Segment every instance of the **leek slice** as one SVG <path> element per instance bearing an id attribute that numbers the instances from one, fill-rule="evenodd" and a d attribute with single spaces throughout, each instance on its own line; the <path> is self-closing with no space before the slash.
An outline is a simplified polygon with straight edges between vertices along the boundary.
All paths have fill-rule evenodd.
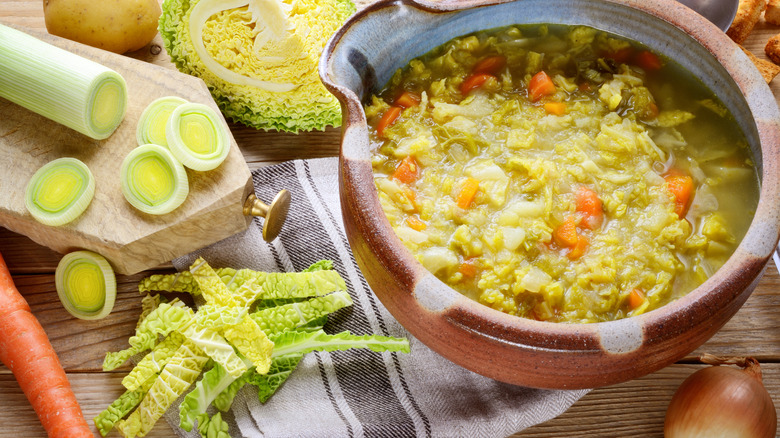
<path id="1" fill-rule="evenodd" d="M 0 25 L 0 96 L 41 115 L 97 140 L 108 138 L 121 123 L 127 109 L 127 87 L 124 78 L 116 72 L 97 63 L 46 43 L 20 31 Z"/>
<path id="2" fill-rule="evenodd" d="M 153 144 L 164 146 L 168 145 L 166 138 L 166 124 L 173 110 L 180 105 L 188 102 L 186 100 L 175 96 L 167 96 L 156 99 L 147 106 L 141 115 L 137 127 L 136 134 L 138 145 Z"/>
<path id="3" fill-rule="evenodd" d="M 226 129 L 219 115 L 209 106 L 197 103 L 186 103 L 175 108 L 171 114 L 166 127 L 166 136 L 169 148 L 173 154 L 184 166 L 197 171 L 207 171 L 218 167 L 226 158 L 230 150 L 230 146 Z"/>
<path id="4" fill-rule="evenodd" d="M 69 253 L 61 259 L 55 273 L 55 285 L 60 300 L 67 311 L 75 317 L 86 320 L 102 319 L 110 313 L 114 306 L 116 294 L 116 281 L 114 272 L 106 259 L 94 252 L 84 250 Z"/>
<path id="5" fill-rule="evenodd" d="M 148 214 L 159 215 L 171 212 L 182 204 L 186 198 L 189 191 L 187 174 L 181 163 L 175 159 L 169 150 L 162 146 L 147 143 L 132 150 L 123 161 L 120 172 L 122 192 L 129 203 L 139 210 Z"/>
<path id="6" fill-rule="evenodd" d="M 25 194 L 25 200 L 26 208 L 37 221 L 50 226 L 59 226 L 71 222 L 82 214 L 89 205 L 94 196 L 95 188 L 95 180 L 88 167 L 78 159 L 72 158 L 60 158 L 46 164 L 36 171 L 28 183 Z"/>

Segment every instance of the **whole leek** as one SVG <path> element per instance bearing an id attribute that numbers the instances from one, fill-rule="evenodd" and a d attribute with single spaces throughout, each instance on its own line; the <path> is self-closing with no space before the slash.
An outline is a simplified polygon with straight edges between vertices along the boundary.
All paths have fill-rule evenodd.
<path id="1" fill-rule="evenodd" d="M 95 62 L 46 43 L 18 30 L 0 24 L 0 96 L 21 106 L 97 140 L 108 138 L 119 125 L 124 117 L 127 105 L 127 87 L 124 78 L 116 72 Z"/>

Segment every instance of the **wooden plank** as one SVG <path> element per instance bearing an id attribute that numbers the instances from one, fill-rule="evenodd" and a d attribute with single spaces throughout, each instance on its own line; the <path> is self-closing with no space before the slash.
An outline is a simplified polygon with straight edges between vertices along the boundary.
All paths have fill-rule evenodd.
<path id="1" fill-rule="evenodd" d="M 128 340 L 134 333 L 141 308 L 141 296 L 137 290 L 138 280 L 153 273 L 147 270 L 145 273 L 130 276 L 118 275 L 117 280 L 118 293 L 113 311 L 104 319 L 96 321 L 86 321 L 73 318 L 64 308 L 59 300 L 54 284 L 53 274 L 15 275 L 14 280 L 20 292 L 28 302 L 33 312 L 47 333 L 64 369 L 69 372 L 77 372 L 86 371 L 97 372 L 102 370 L 102 362 L 106 352 L 120 350 L 129 347 Z M 170 294 L 169 298 L 177 297 L 191 304 L 190 298 L 183 294 Z M 8 372 L 1 364 L 0 372 Z M 128 370 L 130 365 L 126 365 L 121 369 Z"/>
<path id="2" fill-rule="evenodd" d="M 685 378 L 705 365 L 676 364 L 650 375 L 621 384 L 594 390 L 575 403 L 568 411 L 555 419 L 528 429 L 512 436 L 526 438 L 590 438 L 594 437 L 607 438 L 640 437 L 646 438 L 663 437 L 663 425 L 666 409 L 674 393 Z M 762 365 L 764 384 L 768 391 L 775 396 L 780 393 L 780 364 L 771 363 Z M 774 403 L 780 416 L 780 403 Z"/>
<path id="3" fill-rule="evenodd" d="M 22 392 L 12 375 L 0 374 L 0 392 L 3 396 L 3 409 L 0 409 L 0 438 L 22 438 L 45 437 L 45 432 L 28 401 Z M 121 384 L 123 373 L 77 373 L 68 375 L 71 386 L 79 389 L 75 393 L 87 421 L 96 437 L 100 436 L 94 426 L 92 419 L 123 393 L 124 389 Z M 148 437 L 158 438 L 177 437 L 166 421 L 162 419 L 153 428 Z M 120 437 L 119 432 L 113 431 L 108 437 Z"/>
<path id="4" fill-rule="evenodd" d="M 100 321 L 84 321 L 72 318 L 62 307 L 54 287 L 53 274 L 14 275 L 14 279 L 19 290 L 28 301 L 34 313 L 48 333 L 65 369 L 70 372 L 100 371 L 105 352 L 126 348 L 128 338 L 133 334 L 140 309 L 141 297 L 137 290 L 138 280 L 153 273 L 148 271 L 141 274 L 129 276 L 117 275 L 118 293 L 114 310 L 108 317 Z M 775 315 L 780 299 L 775 292 L 780 282 L 780 278 L 774 266 L 770 266 L 764 280 L 738 313 L 709 342 L 687 357 L 686 361 L 693 361 L 703 352 L 719 355 L 752 355 L 762 361 L 780 361 L 780 330 L 774 329 L 780 325 Z M 190 302 L 188 295 L 173 294 L 169 295 Z"/>
<path id="5" fill-rule="evenodd" d="M 270 164 L 297 159 L 304 159 L 337 156 L 339 152 L 341 132 L 339 128 L 329 128 L 322 132 L 302 132 L 297 134 L 276 132 L 258 131 L 254 129 L 232 123 L 231 128 L 234 136 L 250 168 L 255 169 Z"/>
<path id="6" fill-rule="evenodd" d="M 780 361 L 780 320 L 777 316 L 777 311 L 780 307 L 780 297 L 777 293 L 780 288 L 780 277 L 772 261 L 758 287 L 736 315 L 718 332 L 706 343 L 687 358 L 694 358 L 705 352 L 718 355 L 751 355 L 762 361 Z"/>
<path id="7" fill-rule="evenodd" d="M 6 100 L 0 98 L 0 161 L 15 164 L 7 167 L 0 178 L 0 224 L 62 254 L 77 248 L 93 250 L 107 258 L 118 273 L 136 273 L 225 238 L 246 229 L 250 219 L 242 214 L 243 202 L 251 190 L 250 172 L 236 143 L 229 134 L 230 152 L 224 162 L 216 169 L 206 172 L 187 171 L 189 182 L 189 195 L 182 205 L 170 213 L 158 216 L 142 213 L 130 205 L 123 196 L 118 175 L 123 158 L 136 147 L 136 130 L 139 117 L 149 103 L 158 98 L 171 95 L 210 106 L 223 118 L 203 81 L 188 75 L 42 33 L 29 32 L 34 36 L 65 50 L 95 61 L 120 73 L 127 83 L 128 103 L 124 121 L 108 139 L 96 141 Z M 34 172 L 44 164 L 61 157 L 77 157 L 89 167 L 96 180 L 95 197 L 85 212 L 75 222 L 59 227 L 46 226 L 34 220 L 25 207 L 24 188 Z"/>
<path id="8" fill-rule="evenodd" d="M 516 437 L 615 437 L 634 436 L 661 437 L 664 411 L 672 394 L 682 380 L 702 365 L 677 364 L 648 376 L 618 385 L 594 390 L 560 417 L 522 432 Z M 780 332 L 776 315 L 780 299 L 774 296 L 780 281 L 775 269 L 772 265 L 754 294 L 732 320 L 704 346 L 698 350 L 718 354 L 754 354 L 773 363 L 763 365 L 765 382 L 777 403 L 780 392 Z M 45 327 L 63 324 L 64 315 L 48 278 L 16 274 L 43 274 L 52 272 L 60 256 L 14 233 L 0 229 L 0 247 L 25 295 L 32 303 L 36 315 L 49 315 Z M 338 152 L 339 131 L 333 128 L 323 133 L 304 133 L 299 135 L 269 132 L 261 132 L 231 124 L 236 140 L 251 168 L 291 159 L 333 155 Z M 43 436 L 43 432 L 32 411 L 7 370 L 0 369 L 0 403 L 5 409 L 0 410 L 0 438 Z M 87 417 L 91 418 L 121 393 L 120 373 L 71 373 L 70 377 Z M 120 279 L 120 302 L 116 310 L 128 313 L 115 321 L 117 328 L 109 329 L 107 346 L 121 348 L 132 330 L 140 302 L 133 285 L 135 278 Z M 0 14 L 10 22 L 36 29 L 45 29 L 40 0 L 4 1 L 0 2 Z M 158 36 L 149 46 L 128 56 L 173 69 Z M 767 39 L 780 31 L 776 27 L 760 23 L 745 45 L 759 57 L 764 58 L 763 48 Z M 70 352 L 67 360 L 71 369 L 93 369 L 102 359 L 102 353 L 93 348 L 92 357 L 81 361 Z M 149 436 L 175 437 L 168 425 L 161 421 Z M 65 326 L 76 340 L 88 330 L 84 328 Z M 55 349 L 66 351 L 74 347 L 67 342 L 56 340 Z M 775 96 L 780 98 L 780 78 L 770 85 Z M 93 328 L 93 332 L 101 333 L 102 328 Z"/>
<path id="9" fill-rule="evenodd" d="M 645 377 L 621 384 L 594 390 L 577 402 L 567 412 L 554 419 L 511 436 L 527 438 L 554 438 L 567 437 L 572 438 L 611 437 L 620 438 L 629 436 L 662 437 L 665 412 L 671 397 L 684 379 L 705 365 L 693 365 L 682 364 L 671 366 Z M 0 391 L 3 395 L 4 409 L 0 410 L 0 438 L 43 436 L 42 430 L 33 411 L 12 376 L 0 374 Z M 123 392 L 121 385 L 122 373 L 73 373 L 68 375 L 73 386 L 78 388 L 77 397 L 87 418 L 91 419 Z M 772 394 L 780 394 L 780 364 L 762 364 L 765 385 Z M 149 436 L 156 437 L 176 437 L 166 421 L 160 420 Z"/>

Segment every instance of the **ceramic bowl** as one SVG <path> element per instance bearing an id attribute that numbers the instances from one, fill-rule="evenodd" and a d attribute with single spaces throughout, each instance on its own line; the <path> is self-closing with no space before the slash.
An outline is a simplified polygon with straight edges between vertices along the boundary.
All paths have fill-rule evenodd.
<path id="1" fill-rule="evenodd" d="M 320 75 L 327 88 L 341 100 L 344 112 L 340 167 L 340 194 L 343 216 L 351 248 L 368 283 L 385 306 L 412 335 L 450 361 L 482 375 L 508 383 L 541 388 L 590 388 L 616 383 L 649 374 L 684 357 L 706 341 L 734 315 L 754 289 L 779 239 L 778 147 L 780 114 L 772 93 L 744 53 L 716 27 L 687 8 L 671 0 L 644 1 L 576 0 L 454 1 L 424 3 L 407 0 L 377 2 L 354 16 L 330 40 L 319 63 Z M 397 238 L 381 208 L 372 175 L 367 124 L 361 101 L 384 86 L 398 67 L 455 37 L 479 30 L 523 23 L 552 23 L 588 25 L 639 41 L 679 62 L 699 78 L 730 108 L 748 139 L 761 179 L 760 201 L 753 222 L 735 253 L 715 275 L 683 298 L 646 314 L 611 322 L 587 324 L 558 324 L 535 321 L 507 315 L 468 299 L 427 272 Z"/>

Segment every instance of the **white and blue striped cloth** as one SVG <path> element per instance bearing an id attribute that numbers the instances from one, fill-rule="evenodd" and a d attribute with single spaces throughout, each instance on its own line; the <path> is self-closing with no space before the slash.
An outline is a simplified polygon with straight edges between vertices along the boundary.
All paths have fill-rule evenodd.
<path id="1" fill-rule="evenodd" d="M 453 364 L 424 346 L 400 326 L 371 291 L 352 256 L 342 222 L 338 195 L 337 158 L 292 161 L 260 169 L 253 173 L 256 195 L 268 203 L 280 189 L 290 190 L 292 197 L 291 210 L 279 238 L 268 244 L 261 237 L 262 219 L 255 219 L 248 231 L 174 261 L 176 268 L 184 269 L 199 255 L 216 267 L 226 266 L 269 271 L 299 271 L 322 259 L 329 259 L 345 280 L 355 305 L 331 316 L 325 329 L 329 334 L 347 330 L 353 333 L 406 337 L 411 341 L 411 353 L 378 353 L 362 350 L 308 354 L 278 391 L 265 405 L 258 402 L 256 388 L 248 384 L 237 396 L 231 412 L 223 416 L 229 423 L 234 437 L 439 437 L 503 437 L 558 416 L 588 391 L 557 391 L 532 389 L 505 384 L 478 375 Z M 190 436 L 178 428 L 178 407 L 173 407 L 165 417 L 182 436 Z"/>

